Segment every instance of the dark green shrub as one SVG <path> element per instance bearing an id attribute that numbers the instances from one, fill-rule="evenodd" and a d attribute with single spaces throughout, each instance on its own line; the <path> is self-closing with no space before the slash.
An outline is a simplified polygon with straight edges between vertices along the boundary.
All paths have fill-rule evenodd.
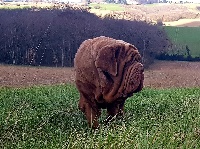
<path id="1" fill-rule="evenodd" d="M 157 26 L 143 22 L 122 20 L 118 20 L 110 18 L 106 18 L 102 19 L 84 9 L 80 9 L 67 7 L 64 9 L 28 9 L 6 10 L 0 10 L 0 62 L 9 64 L 26 65 L 64 66 L 73 66 L 73 60 L 76 52 L 82 42 L 87 39 L 99 36 L 107 36 L 126 41 L 135 45 L 141 53 L 146 66 L 151 62 L 155 55 L 166 49 L 168 45 L 167 37 L 164 30 L 160 30 Z"/>

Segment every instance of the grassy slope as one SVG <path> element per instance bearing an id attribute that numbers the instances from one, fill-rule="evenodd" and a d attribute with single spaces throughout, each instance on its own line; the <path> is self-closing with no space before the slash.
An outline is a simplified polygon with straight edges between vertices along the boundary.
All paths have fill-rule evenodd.
<path id="1" fill-rule="evenodd" d="M 0 9 L 25 9 L 33 7 L 44 8 L 49 7 L 53 7 L 53 4 L 49 3 L 36 3 L 32 2 L 34 3 L 19 2 L 6 2 L 6 4 L 4 5 L 0 5 Z"/>
<path id="2" fill-rule="evenodd" d="M 108 126 L 102 125 L 100 129 L 96 131 L 92 131 L 88 128 L 84 117 L 77 107 L 78 97 L 78 93 L 74 86 L 67 85 L 65 86 L 36 87 L 25 89 L 0 89 L 0 148 L 74 148 L 178 148 L 200 148 L 200 88 L 182 89 L 171 89 L 163 90 L 145 89 L 140 93 L 127 100 L 125 107 L 126 111 L 125 118 L 122 120 L 117 120 Z M 105 117 L 105 112 L 104 111 L 100 119 L 101 123 Z"/>
<path id="3" fill-rule="evenodd" d="M 99 4 L 91 3 L 89 6 L 93 9 L 95 9 L 95 7 L 99 7 L 100 10 L 104 10 L 119 11 L 123 11 L 124 9 L 124 7 L 120 4 L 111 4 L 113 3 L 107 4 Z"/>
<path id="4" fill-rule="evenodd" d="M 176 45 L 179 46 L 183 47 L 184 50 L 181 52 L 184 53 L 186 52 L 185 48 L 187 44 L 188 46 L 191 51 L 191 55 L 194 57 L 199 57 L 200 55 L 200 27 L 170 27 L 168 26 L 164 28 L 167 32 L 169 36 Z"/>

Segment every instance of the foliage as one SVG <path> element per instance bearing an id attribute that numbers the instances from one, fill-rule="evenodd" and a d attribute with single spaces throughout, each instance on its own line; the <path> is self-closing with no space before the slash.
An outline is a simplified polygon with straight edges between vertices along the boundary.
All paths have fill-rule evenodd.
<path id="1" fill-rule="evenodd" d="M 155 55 L 168 47 L 168 43 L 165 31 L 160 29 L 155 25 L 147 24 L 146 22 L 136 21 L 118 20 L 111 18 L 106 18 L 102 19 L 82 8 L 75 8 L 67 7 L 62 9 L 37 9 L 39 8 L 31 9 L 5 10 L 0 10 L 0 62 L 9 64 L 26 65 L 35 65 L 58 66 L 73 66 L 73 60 L 76 52 L 82 42 L 87 39 L 99 36 L 107 36 L 126 41 L 135 45 L 143 55 L 146 65 L 148 65 Z"/>
<path id="2" fill-rule="evenodd" d="M 4 88 L 0 88 L 0 148 L 85 148 L 168 148 L 200 148 L 200 92 L 200 88 L 190 88 L 168 89 L 162 90 L 145 88 L 142 92 L 136 94 L 132 97 L 128 99 L 125 105 L 125 117 L 121 120 L 116 120 L 107 126 L 102 123 L 106 116 L 104 111 L 101 118 L 101 126 L 99 130 L 90 130 L 87 126 L 85 118 L 81 112 L 77 109 L 78 96 L 79 96 L 77 91 L 73 85 L 65 85 L 61 86 L 57 86 L 35 87 L 22 89 Z"/>

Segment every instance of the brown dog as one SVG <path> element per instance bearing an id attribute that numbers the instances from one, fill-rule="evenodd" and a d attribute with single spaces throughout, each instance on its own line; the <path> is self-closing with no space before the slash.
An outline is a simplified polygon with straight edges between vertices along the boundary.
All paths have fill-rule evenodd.
<path id="1" fill-rule="evenodd" d="M 102 36 L 96 38 L 87 40 L 82 43 L 79 48 L 75 56 L 76 85 L 80 93 L 79 107 L 81 111 L 85 114 L 88 122 L 91 127 L 96 128 L 98 127 L 98 119 L 101 113 L 101 109 L 105 108 L 107 109 L 108 117 L 107 121 L 110 121 L 114 116 L 123 115 L 124 104 L 126 99 L 131 96 L 136 92 L 140 92 L 143 87 L 144 73 L 143 65 L 139 62 L 141 61 L 141 57 L 136 47 L 132 45 L 121 40 L 117 40 L 107 37 Z"/>

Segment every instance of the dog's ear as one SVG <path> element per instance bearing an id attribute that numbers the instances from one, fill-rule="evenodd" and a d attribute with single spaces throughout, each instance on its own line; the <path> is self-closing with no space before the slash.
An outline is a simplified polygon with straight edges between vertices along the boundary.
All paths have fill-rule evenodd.
<path id="1" fill-rule="evenodd" d="M 117 58 L 119 54 L 121 47 L 122 49 L 122 44 L 120 44 L 116 43 L 116 44 L 109 45 L 104 47 L 99 50 L 95 63 L 95 66 L 99 69 L 101 69 L 101 71 L 106 72 L 113 76 L 117 76 L 118 71 L 117 68 L 118 70 Z"/>

